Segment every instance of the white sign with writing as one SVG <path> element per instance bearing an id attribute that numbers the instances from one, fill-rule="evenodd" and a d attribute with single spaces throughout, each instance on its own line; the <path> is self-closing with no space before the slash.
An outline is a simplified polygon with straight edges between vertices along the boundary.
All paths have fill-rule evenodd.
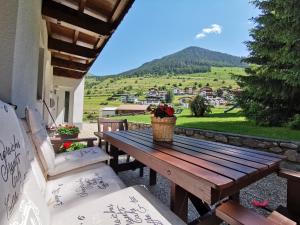
<path id="1" fill-rule="evenodd" d="M 24 141 L 19 121 L 15 113 L 13 108 L 6 104 L 0 101 L 0 170 L 0 224 L 2 225 L 9 224 L 9 221 L 16 209 L 15 209 L 18 204 L 21 191 L 27 170 L 29 165 L 27 153 L 25 147 Z"/>

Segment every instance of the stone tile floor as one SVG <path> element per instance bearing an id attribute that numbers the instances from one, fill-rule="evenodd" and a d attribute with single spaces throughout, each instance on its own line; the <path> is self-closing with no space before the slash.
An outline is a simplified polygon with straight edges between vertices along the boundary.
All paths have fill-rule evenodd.
<path id="1" fill-rule="evenodd" d="M 241 190 L 240 196 L 241 204 L 256 211 L 261 214 L 266 215 L 269 213 L 265 210 L 263 210 L 258 208 L 254 208 L 251 203 L 253 199 L 261 201 L 266 199 L 269 200 L 269 208 L 273 210 L 277 208 L 280 205 L 286 206 L 286 180 L 277 176 L 276 174 L 272 174 L 257 182 L 252 184 L 245 188 Z M 146 167 L 145 172 L 143 177 L 139 177 L 139 170 L 132 171 L 128 171 L 119 173 L 120 177 L 127 186 L 138 185 L 146 185 L 150 192 L 154 194 L 160 200 L 167 205 L 169 205 L 170 188 L 170 184 L 168 180 L 162 176 L 158 175 L 157 184 L 154 186 L 148 186 L 149 176 L 149 171 Z M 82 131 L 80 136 L 84 137 L 88 137 L 94 136 L 93 132 L 97 130 L 97 124 L 89 123 L 84 123 Z M 189 216 L 188 214 L 189 221 L 191 221 L 198 217 L 198 214 L 190 202 L 189 203 Z M 287 162 L 283 162 L 282 166 L 292 169 L 300 170 L 300 166 L 296 164 L 292 164 Z"/>

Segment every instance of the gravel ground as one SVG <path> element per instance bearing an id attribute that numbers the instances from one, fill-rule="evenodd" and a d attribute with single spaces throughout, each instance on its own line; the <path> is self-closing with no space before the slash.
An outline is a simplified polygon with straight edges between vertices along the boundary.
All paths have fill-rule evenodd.
<path id="1" fill-rule="evenodd" d="M 241 190 L 240 196 L 241 204 L 248 208 L 252 208 L 259 213 L 264 215 L 268 215 L 268 212 L 265 210 L 254 208 L 250 202 L 254 199 L 261 201 L 267 199 L 269 200 L 269 208 L 273 210 L 277 208 L 280 204 L 285 206 L 286 202 L 286 181 L 275 174 L 272 174 Z M 146 185 L 149 190 L 153 194 L 165 204 L 169 206 L 170 192 L 170 184 L 168 180 L 162 176 L 158 175 L 157 180 L 157 184 L 154 186 L 148 186 L 149 176 L 149 169 L 145 168 L 144 176 L 139 178 L 139 170 L 131 171 L 127 171 L 119 173 L 119 175 L 122 180 L 127 186 L 138 185 Z M 191 221 L 195 219 L 200 216 L 189 201 L 188 220 Z"/>

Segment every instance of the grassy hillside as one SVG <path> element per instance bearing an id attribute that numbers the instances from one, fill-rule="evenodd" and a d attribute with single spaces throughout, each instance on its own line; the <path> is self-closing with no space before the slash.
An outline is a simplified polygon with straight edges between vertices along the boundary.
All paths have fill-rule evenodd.
<path id="1" fill-rule="evenodd" d="M 172 89 L 175 85 L 183 89 L 186 87 L 190 87 L 196 85 L 197 87 L 209 84 L 214 89 L 216 89 L 223 86 L 236 88 L 238 86 L 232 76 L 239 74 L 244 74 L 244 69 L 235 67 L 212 67 L 212 72 L 203 73 L 176 75 L 168 76 L 170 75 L 150 75 L 142 77 L 126 77 L 118 76 L 105 78 L 92 76 L 87 76 L 85 83 L 84 112 L 84 119 L 86 120 L 88 115 L 98 116 L 100 109 L 107 106 L 119 106 L 122 102 L 108 100 L 109 97 L 119 92 L 125 92 L 133 94 L 140 93 L 140 99 L 143 99 L 145 93 L 149 88 L 156 87 L 160 87 L 164 86 L 168 89 Z M 175 98 L 175 104 L 178 98 Z"/>
<path id="2" fill-rule="evenodd" d="M 208 83 L 213 89 L 216 89 L 223 86 L 229 87 L 230 86 L 234 88 L 238 86 L 232 78 L 233 75 L 237 74 L 241 75 L 244 74 L 244 69 L 235 67 L 212 67 L 211 72 L 203 73 L 188 74 L 176 75 L 146 75 L 142 77 L 125 77 L 119 76 L 111 77 L 104 79 L 100 77 L 90 77 L 92 76 L 86 78 L 85 89 L 86 96 L 105 95 L 111 95 L 120 91 L 125 91 L 132 94 L 135 94 L 139 92 L 146 92 L 149 88 L 156 87 L 160 87 L 164 86 L 168 89 L 172 89 L 175 85 L 182 88 L 194 86 L 196 82 L 196 86 L 204 86 Z"/>

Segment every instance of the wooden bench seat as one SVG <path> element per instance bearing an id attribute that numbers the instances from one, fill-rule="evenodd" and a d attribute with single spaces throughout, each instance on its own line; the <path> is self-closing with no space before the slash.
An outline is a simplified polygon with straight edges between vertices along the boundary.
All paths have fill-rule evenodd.
<path id="1" fill-rule="evenodd" d="M 287 218 L 279 213 L 275 211 L 267 218 L 263 216 L 258 214 L 253 211 L 242 206 L 236 202 L 230 200 L 226 202 L 217 207 L 216 211 L 216 215 L 223 220 L 228 223 L 232 225 L 296 225 L 296 222 L 293 221 Z"/>
<path id="2" fill-rule="evenodd" d="M 300 172 L 298 171 L 294 171 L 285 169 L 281 169 L 279 173 L 278 174 L 279 176 L 287 179 L 287 206 L 285 207 L 281 206 L 276 210 L 278 211 L 286 216 L 287 216 L 300 224 L 300 196 L 299 192 L 300 188 Z"/>

